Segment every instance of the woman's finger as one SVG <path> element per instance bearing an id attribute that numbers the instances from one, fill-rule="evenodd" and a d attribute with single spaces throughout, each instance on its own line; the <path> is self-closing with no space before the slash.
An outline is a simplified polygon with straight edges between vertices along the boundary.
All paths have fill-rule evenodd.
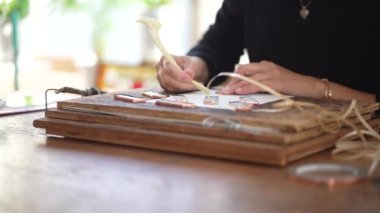
<path id="1" fill-rule="evenodd" d="M 235 94 L 240 94 L 238 95 L 246 94 L 250 94 L 260 92 L 266 92 L 263 89 L 255 85 L 251 84 L 248 84 L 234 90 Z M 270 80 L 264 80 L 259 83 L 261 83 L 272 88 L 272 86 Z"/>

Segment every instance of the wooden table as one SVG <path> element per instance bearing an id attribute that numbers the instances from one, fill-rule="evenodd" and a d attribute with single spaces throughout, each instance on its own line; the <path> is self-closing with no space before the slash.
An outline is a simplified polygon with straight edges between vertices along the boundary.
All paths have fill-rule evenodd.
<path id="1" fill-rule="evenodd" d="M 38 212 L 68 212 L 72 213 L 103 212 L 207 212 L 352 212 L 380 212 L 380 168 L 371 180 L 350 185 L 340 185 L 329 187 L 296 181 L 287 175 L 287 168 L 270 167 L 252 164 L 147 150 L 114 145 L 64 139 L 48 138 L 43 130 L 32 127 L 33 120 L 44 116 L 43 112 L 31 113 L 0 117 L 0 213 L 26 212 L 31 213 Z M 330 158 L 331 150 L 294 163 L 317 162 L 338 162 Z M 359 166 L 369 166 L 369 161 L 342 162 Z"/>

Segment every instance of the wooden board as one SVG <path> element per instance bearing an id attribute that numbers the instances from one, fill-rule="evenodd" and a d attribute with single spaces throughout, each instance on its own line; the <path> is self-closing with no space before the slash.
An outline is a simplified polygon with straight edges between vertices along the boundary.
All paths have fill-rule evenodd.
<path id="1" fill-rule="evenodd" d="M 175 152 L 215 157 L 252 162 L 281 166 L 283 166 L 290 162 L 323 150 L 333 146 L 337 138 L 338 138 L 349 130 L 343 130 L 338 134 L 328 134 L 326 133 L 303 142 L 289 145 L 279 145 L 249 140 L 241 140 L 201 136 L 193 134 L 181 134 L 167 131 L 151 130 L 138 127 L 125 126 L 73 121 L 62 119 L 43 118 L 34 121 L 34 127 L 45 128 L 47 134 L 90 140 L 99 142 L 110 143 Z M 380 119 L 375 119 L 370 122 L 372 126 L 380 126 Z"/>
<path id="2" fill-rule="evenodd" d="M 298 143 L 303 141 L 306 139 L 318 136 L 326 132 L 320 128 L 313 128 L 302 131 L 292 133 L 279 131 L 276 129 L 268 127 L 253 126 L 249 126 L 249 129 L 245 130 L 229 128 L 221 124 L 218 126 L 212 128 L 204 125 L 203 122 L 189 121 L 174 119 L 166 119 L 147 116 L 138 116 L 127 114 L 107 114 L 91 113 L 91 111 L 79 111 L 54 109 L 46 112 L 46 117 L 49 118 L 74 121 L 120 126 L 142 128 L 149 130 L 155 130 L 179 133 L 180 134 L 187 134 L 202 135 L 210 137 L 218 137 L 251 141 L 254 141 L 264 143 L 274 143 L 280 145 L 285 144 Z M 368 120 L 371 115 L 365 115 Z"/>
<path id="3" fill-rule="evenodd" d="M 47 134 L 101 142 L 190 154 L 261 163 L 271 165 L 283 166 L 290 162 L 323 150 L 333 146 L 336 140 L 350 129 L 343 129 L 335 134 L 325 133 L 314 118 L 302 114 L 295 110 L 278 113 L 238 112 L 226 110 L 204 108 L 184 109 L 157 106 L 152 103 L 130 103 L 113 100 L 113 93 L 58 102 L 58 108 L 47 110 L 45 118 L 34 120 L 34 127 L 45 128 Z M 380 126 L 380 119 L 373 119 L 372 114 L 379 106 L 371 107 L 367 104 L 361 102 L 360 110 L 364 117 L 369 121 L 372 126 Z M 328 109 L 342 112 L 348 107 L 348 102 L 312 100 Z M 203 124 L 204 119 L 210 118 L 229 119 L 234 121 L 235 126 L 230 126 L 223 122 L 211 127 Z M 270 103 L 261 107 L 271 108 Z M 354 118 L 351 122 L 357 122 Z"/>
<path id="4" fill-rule="evenodd" d="M 102 112 L 109 112 L 133 115 L 149 116 L 159 118 L 166 118 L 190 121 L 202 121 L 206 118 L 211 117 L 227 118 L 237 120 L 241 123 L 253 126 L 268 127 L 277 129 L 282 131 L 291 132 L 301 131 L 319 126 L 319 122 L 315 118 L 315 116 L 307 116 L 296 109 L 289 110 L 285 113 L 281 112 L 274 113 L 256 112 L 237 112 L 229 110 L 204 108 L 184 109 L 162 106 L 158 106 L 153 103 L 132 103 L 114 100 L 113 94 L 105 94 L 64 101 L 57 102 L 58 109 L 83 109 L 94 110 Z M 344 112 L 347 108 L 350 102 L 336 101 L 324 101 L 311 99 L 309 100 L 329 110 L 340 112 Z M 364 103 L 360 103 L 361 114 L 370 113 L 378 109 L 378 104 L 375 109 Z M 314 110 L 309 109 L 309 115 L 318 115 L 319 112 Z M 262 104 L 261 108 L 271 108 L 271 104 Z"/>

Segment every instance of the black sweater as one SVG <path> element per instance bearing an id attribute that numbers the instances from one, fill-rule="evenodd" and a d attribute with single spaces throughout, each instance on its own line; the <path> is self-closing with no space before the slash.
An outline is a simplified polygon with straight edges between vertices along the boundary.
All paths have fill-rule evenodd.
<path id="1" fill-rule="evenodd" d="M 327 78 L 332 81 L 358 90 L 375 94 L 378 102 L 380 95 L 380 81 L 374 77 L 380 72 L 380 34 L 375 31 L 380 31 L 380 0 L 312 0 L 309 7 L 310 13 L 307 19 L 303 20 L 298 13 L 301 7 L 299 0 L 225 0 L 216 17 L 215 23 L 211 26 L 197 45 L 191 49 L 188 55 L 199 56 L 205 60 L 209 69 L 211 77 L 219 72 L 232 71 L 246 47 L 251 62 L 258 62 L 262 60 L 272 61 L 293 71 L 320 78 Z M 307 4 L 307 0 L 302 1 Z"/>

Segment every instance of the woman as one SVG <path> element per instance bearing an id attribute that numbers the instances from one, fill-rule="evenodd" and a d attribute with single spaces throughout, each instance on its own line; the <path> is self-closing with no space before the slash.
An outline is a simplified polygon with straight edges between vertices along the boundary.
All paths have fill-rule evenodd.
<path id="1" fill-rule="evenodd" d="M 316 98 L 329 98 L 341 100 L 353 100 L 374 102 L 379 101 L 380 93 L 380 84 L 374 77 L 375 73 L 380 71 L 377 61 L 379 57 L 380 41 L 380 34 L 376 32 L 380 27 L 380 8 L 377 0 L 337 0 L 333 1 L 309 0 L 225 0 L 216 17 L 215 23 L 211 26 L 197 45 L 188 52 L 187 56 L 175 56 L 176 60 L 184 72 L 178 72 L 175 67 L 162 58 L 156 66 L 157 72 L 157 78 L 163 88 L 168 91 L 190 91 L 194 89 L 191 83 L 192 79 L 205 83 L 220 72 L 233 71 L 259 81 L 284 94 L 298 96 Z M 260 92 L 260 88 L 239 80 L 231 80 L 222 91 L 226 94 L 244 94 Z M 246 49 L 251 63 L 236 66 L 244 49 Z"/>

